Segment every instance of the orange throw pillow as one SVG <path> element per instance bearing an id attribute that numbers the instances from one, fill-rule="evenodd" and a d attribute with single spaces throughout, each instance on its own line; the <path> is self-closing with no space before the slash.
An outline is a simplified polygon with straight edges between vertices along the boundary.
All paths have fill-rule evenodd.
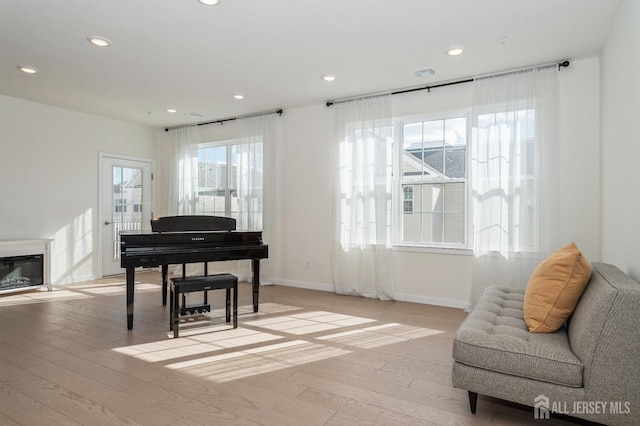
<path id="1" fill-rule="evenodd" d="M 553 253 L 541 262 L 532 275 L 526 288 L 524 298 L 524 319 L 531 333 L 542 333 L 553 332 L 562 327 L 575 308 L 591 276 L 591 265 L 573 242 Z"/>

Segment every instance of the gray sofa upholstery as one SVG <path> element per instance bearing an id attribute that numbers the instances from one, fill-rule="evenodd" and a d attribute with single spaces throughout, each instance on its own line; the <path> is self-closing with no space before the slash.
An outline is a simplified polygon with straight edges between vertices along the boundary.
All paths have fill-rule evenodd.
<path id="1" fill-rule="evenodd" d="M 535 407 L 534 414 L 541 415 L 547 410 L 606 424 L 640 424 L 640 285 L 613 265 L 594 262 L 592 276 L 575 310 L 563 328 L 553 333 L 529 333 L 523 318 L 523 291 L 497 287 L 488 288 L 458 330 L 454 340 L 452 386 L 469 391 L 471 410 L 475 413 L 477 394 L 485 395 Z"/>

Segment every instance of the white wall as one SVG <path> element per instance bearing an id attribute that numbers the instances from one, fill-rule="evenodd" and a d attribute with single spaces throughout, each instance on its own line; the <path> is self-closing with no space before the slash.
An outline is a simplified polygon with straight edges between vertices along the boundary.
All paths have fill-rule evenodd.
<path id="1" fill-rule="evenodd" d="M 602 185 L 603 191 L 602 214 L 602 255 L 603 261 L 614 264 L 637 280 L 640 280 L 640 192 L 637 187 L 640 182 L 640 144 L 639 140 L 640 130 L 640 51 L 640 2 L 633 0 L 626 0 L 621 3 L 620 9 L 612 27 L 602 55 Z"/>
<path id="2" fill-rule="evenodd" d="M 278 188 L 280 229 L 278 245 L 269 249 L 278 251 L 277 282 L 282 284 L 329 290 L 333 290 L 330 259 L 331 235 L 331 174 L 333 111 L 322 104 L 304 108 L 286 109 L 282 117 L 281 180 Z M 560 143 L 557 150 L 563 165 L 560 187 L 562 194 L 561 239 L 566 242 L 575 241 L 590 260 L 600 260 L 600 242 L 599 95 L 599 59 L 576 60 L 560 73 Z M 470 294 L 471 256 L 464 255 L 395 250 L 394 255 L 396 297 L 401 300 L 461 307 L 466 306 Z M 466 84 L 444 88 L 393 96 L 393 116 L 453 111 L 470 105 L 472 85 Z"/>
<path id="3" fill-rule="evenodd" d="M 561 241 L 568 243 L 574 241 L 590 261 L 601 261 L 601 236 L 600 231 L 601 207 L 600 130 L 600 64 L 598 58 L 571 61 L 571 65 L 559 73 L 560 102 L 559 106 L 560 120 L 560 132 L 558 152 L 562 166 L 560 177 L 561 212 L 560 221 Z"/>
<path id="4" fill-rule="evenodd" d="M 98 178 L 98 156 L 100 152 L 155 159 L 154 139 L 158 131 L 125 123 L 0 95 L 0 239 L 52 238 L 52 283 L 57 284 L 91 279 L 98 275 Z"/>
<path id="5" fill-rule="evenodd" d="M 276 282 L 289 285 L 320 289 L 333 290 L 330 260 L 331 256 L 332 168 L 333 111 L 322 104 L 310 107 L 285 110 L 282 116 L 282 131 L 280 157 L 280 185 L 276 191 L 278 195 L 280 240 L 277 248 L 279 261 L 276 267 Z"/>

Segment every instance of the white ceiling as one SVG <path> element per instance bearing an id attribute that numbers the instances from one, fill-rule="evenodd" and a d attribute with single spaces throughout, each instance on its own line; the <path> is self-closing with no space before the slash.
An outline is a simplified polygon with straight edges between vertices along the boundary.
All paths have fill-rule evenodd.
<path id="1" fill-rule="evenodd" d="M 223 0 L 219 6 L 207 7 L 193 0 L 0 0 L 0 94 L 153 127 L 163 127 L 214 120 L 282 108 L 321 104 L 329 100 L 412 87 L 561 60 L 598 56 L 620 1 L 614 0 Z M 109 48 L 97 48 L 86 41 L 89 35 L 101 35 L 113 41 Z M 444 52 L 452 45 L 463 45 L 467 51 L 459 57 L 450 57 Z M 415 77 L 414 70 L 433 66 L 437 74 L 427 77 Z M 17 69 L 21 64 L 39 68 L 39 74 L 27 75 Z M 338 79 L 330 84 L 320 79 L 321 73 L 336 73 Z M 247 96 L 242 102 L 231 98 L 235 92 Z M 171 115 L 164 110 L 171 106 L 179 111 Z"/>

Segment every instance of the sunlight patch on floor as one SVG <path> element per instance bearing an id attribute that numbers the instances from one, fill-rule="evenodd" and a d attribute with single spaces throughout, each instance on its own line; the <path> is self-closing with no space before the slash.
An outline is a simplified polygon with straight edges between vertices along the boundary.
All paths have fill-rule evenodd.
<path id="1" fill-rule="evenodd" d="M 218 382 L 224 382 L 278 370 L 348 354 L 350 351 L 317 344 L 301 340 L 287 342 L 205 357 L 188 360 L 167 365 L 168 368 Z"/>
<path id="2" fill-rule="evenodd" d="M 91 298 L 95 295 L 124 295 L 126 292 L 126 286 L 124 281 L 115 281 L 111 280 L 107 282 L 99 282 L 91 281 L 79 283 L 58 285 L 53 285 L 50 290 L 46 287 L 34 289 L 27 289 L 23 292 L 8 293 L 0 296 L 0 306 L 9 305 L 18 305 L 44 302 L 54 300 L 71 300 Z M 135 292 L 157 292 L 160 285 L 142 282 L 135 282 Z"/>
<path id="3" fill-rule="evenodd" d="M 302 308 L 274 303 L 272 302 L 268 302 L 264 303 L 260 303 L 258 312 L 254 313 L 256 315 L 264 315 L 277 314 L 285 312 L 288 312 L 296 310 L 302 310 Z"/>
<path id="4" fill-rule="evenodd" d="M 245 322 L 250 326 L 260 327 L 275 331 L 284 332 L 296 335 L 301 335 L 315 333 L 344 327 L 358 325 L 373 322 L 376 320 L 339 314 L 323 311 L 309 311 L 294 314 Z"/>
<path id="5" fill-rule="evenodd" d="M 212 316 L 207 320 L 203 315 L 180 322 L 180 338 L 172 338 L 173 333 L 168 331 L 166 340 L 115 348 L 116 352 L 144 361 L 163 365 L 167 368 L 217 382 L 222 382 L 274 371 L 353 353 L 353 348 L 368 349 L 410 341 L 443 333 L 443 331 L 395 323 L 385 323 L 374 319 L 324 311 L 306 311 L 300 308 L 272 303 L 265 303 L 260 306 L 260 312 L 253 314 L 251 305 L 243 307 L 252 319 L 240 320 L 239 328 L 234 329 L 225 321 L 225 309 L 215 309 L 205 316 Z M 341 328 L 343 332 L 334 332 Z"/>
<path id="6" fill-rule="evenodd" d="M 92 296 L 69 290 L 65 290 L 53 287 L 53 290 L 49 291 L 48 290 L 35 292 L 10 294 L 4 296 L 0 298 L 0 306 L 11 306 L 44 302 L 54 300 L 60 300 L 62 299 L 67 300 L 91 298 Z"/>
<path id="7" fill-rule="evenodd" d="M 394 323 L 390 323 L 335 334 L 318 337 L 319 340 L 325 340 L 365 349 L 370 349 L 391 344 L 405 342 L 410 340 L 434 335 L 443 333 L 443 331 L 410 326 Z"/>
<path id="8" fill-rule="evenodd" d="M 113 286 L 103 286 L 91 288 L 81 288 L 82 292 L 98 295 L 124 294 L 126 289 L 124 287 L 112 285 Z"/>
<path id="9" fill-rule="evenodd" d="M 240 329 L 220 330 L 218 324 L 218 329 L 214 326 L 210 327 L 210 333 L 204 333 L 199 329 L 197 336 L 190 336 L 181 328 L 180 332 L 181 337 L 177 339 L 170 339 L 147 343 L 122 347 L 113 349 L 116 352 L 148 362 L 156 363 L 169 361 L 189 355 L 201 355 L 223 350 L 250 346 L 276 340 L 283 337 L 263 332 L 247 329 Z M 223 327 L 229 328 L 228 324 Z"/>

